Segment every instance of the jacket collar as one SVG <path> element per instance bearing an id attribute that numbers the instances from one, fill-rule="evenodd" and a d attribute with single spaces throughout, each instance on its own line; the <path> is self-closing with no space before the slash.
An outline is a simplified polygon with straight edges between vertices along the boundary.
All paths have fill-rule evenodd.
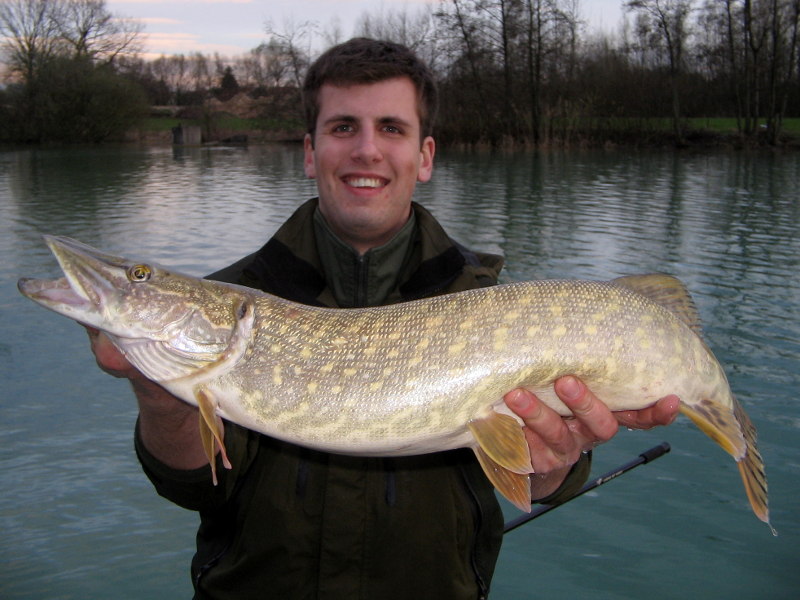
<path id="1" fill-rule="evenodd" d="M 287 299 L 311 305 L 338 306 L 325 280 L 313 223 L 313 215 L 319 201 L 315 198 L 301 205 L 276 233 L 255 255 L 254 259 L 244 270 L 245 284 Z M 460 274 L 469 258 L 478 259 L 450 239 L 442 227 L 428 211 L 417 203 L 412 203 L 416 221 L 416 230 L 412 238 L 408 259 L 398 275 L 396 291 L 389 298 L 390 303 L 433 295 L 441 291 Z"/>

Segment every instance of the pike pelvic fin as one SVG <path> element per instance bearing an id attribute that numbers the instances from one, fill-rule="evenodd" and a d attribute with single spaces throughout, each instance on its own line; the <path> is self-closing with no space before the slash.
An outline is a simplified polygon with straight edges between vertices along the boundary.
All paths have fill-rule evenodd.
<path id="1" fill-rule="evenodd" d="M 492 411 L 488 416 L 474 419 L 468 423 L 468 427 L 480 447 L 494 462 L 512 472 L 520 474 L 528 474 L 533 472 L 528 446 L 520 423 L 513 417 Z"/>
<path id="2" fill-rule="evenodd" d="M 472 420 L 467 424 L 477 443 L 473 449 L 484 472 L 500 493 L 521 510 L 531 512 L 531 498 L 529 474 L 533 472 L 528 446 L 521 426 L 515 418 L 492 411 L 488 416 Z"/>
<path id="3" fill-rule="evenodd" d="M 491 459 L 487 453 L 479 446 L 475 446 L 473 449 L 485 474 L 498 491 L 519 509 L 526 512 L 531 512 L 531 499 L 530 478 L 529 474 L 521 474 L 515 473 L 503 467 Z"/>
<path id="4" fill-rule="evenodd" d="M 694 302 L 687 288 L 679 279 L 665 274 L 655 273 L 650 274 L 625 276 L 613 279 L 612 284 L 627 288 L 644 296 L 675 314 L 691 329 L 702 338 L 702 334 L 699 314 Z"/>
<path id="5" fill-rule="evenodd" d="M 199 424 L 200 434 L 204 450 L 211 468 L 213 485 L 217 486 L 216 463 L 217 447 L 221 455 L 223 466 L 227 469 L 231 469 L 232 465 L 229 461 L 223 440 L 223 429 L 222 420 L 216 415 L 215 408 L 216 404 L 204 390 L 198 389 L 195 393 L 200 415 Z"/>

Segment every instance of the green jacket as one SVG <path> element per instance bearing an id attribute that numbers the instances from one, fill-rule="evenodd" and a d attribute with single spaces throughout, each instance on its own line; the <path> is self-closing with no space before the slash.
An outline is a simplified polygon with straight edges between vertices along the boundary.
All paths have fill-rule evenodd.
<path id="1" fill-rule="evenodd" d="M 413 457 L 381 458 L 339 456 L 302 448 L 226 423 L 225 442 L 234 469 L 217 468 L 221 483 L 212 487 L 209 468 L 177 472 L 154 459 L 137 439 L 136 449 L 145 471 L 160 494 L 183 507 L 199 511 L 201 520 L 191 572 L 197 598 L 356 599 L 485 599 L 502 541 L 502 514 L 492 488 L 469 449 Z M 326 281 L 318 251 L 314 220 L 316 199 L 302 205 L 261 250 L 208 277 L 246 285 L 306 304 L 338 306 Z M 428 211 L 414 204 L 414 229 L 394 286 L 385 299 L 389 303 L 495 284 L 502 265 L 502 257 L 474 254 L 452 241 Z M 580 473 L 561 488 L 581 486 L 588 473 Z"/>

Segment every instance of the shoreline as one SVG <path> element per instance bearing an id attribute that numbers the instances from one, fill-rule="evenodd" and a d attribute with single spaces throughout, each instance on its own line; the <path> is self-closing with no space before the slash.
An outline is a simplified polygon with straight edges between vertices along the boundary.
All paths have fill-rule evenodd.
<path id="1" fill-rule="evenodd" d="M 544 150 L 573 150 L 642 148 L 684 150 L 716 149 L 793 151 L 800 150 L 800 135 L 788 132 L 782 135 L 778 144 L 769 144 L 763 135 L 754 140 L 735 133 L 723 133 L 706 130 L 691 130 L 686 133 L 684 141 L 678 144 L 671 133 L 660 135 L 650 132 L 626 133 L 599 137 L 574 135 L 572 139 L 545 143 L 537 146 L 530 143 L 510 140 L 499 143 L 480 142 L 472 143 L 437 138 L 437 144 L 440 148 L 468 151 L 483 151 L 510 152 Z M 181 147 L 237 146 L 279 143 L 303 143 L 304 133 L 298 131 L 253 129 L 218 129 L 213 139 L 197 144 L 173 144 L 172 131 L 159 131 L 139 129 L 130 131 L 120 142 L 129 143 L 140 143 Z"/>

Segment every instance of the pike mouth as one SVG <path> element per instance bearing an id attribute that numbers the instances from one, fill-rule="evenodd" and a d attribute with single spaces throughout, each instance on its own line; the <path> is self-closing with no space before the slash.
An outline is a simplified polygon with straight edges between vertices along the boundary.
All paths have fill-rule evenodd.
<path id="1" fill-rule="evenodd" d="M 92 306 L 88 299 L 81 295 L 77 294 L 65 276 L 61 278 L 52 280 L 28 278 L 23 278 L 18 281 L 18 289 L 25 296 L 37 302 L 50 306 L 65 305 L 82 309 L 91 309 Z"/>
<path id="2" fill-rule="evenodd" d="M 45 307 L 64 315 L 88 324 L 99 317 L 107 300 L 115 294 L 115 284 L 125 279 L 125 268 L 124 259 L 104 253 L 70 238 L 45 235 L 44 239 L 61 267 L 64 277 L 49 280 L 45 279 L 21 278 L 18 283 L 18 289 L 25 296 Z"/>

